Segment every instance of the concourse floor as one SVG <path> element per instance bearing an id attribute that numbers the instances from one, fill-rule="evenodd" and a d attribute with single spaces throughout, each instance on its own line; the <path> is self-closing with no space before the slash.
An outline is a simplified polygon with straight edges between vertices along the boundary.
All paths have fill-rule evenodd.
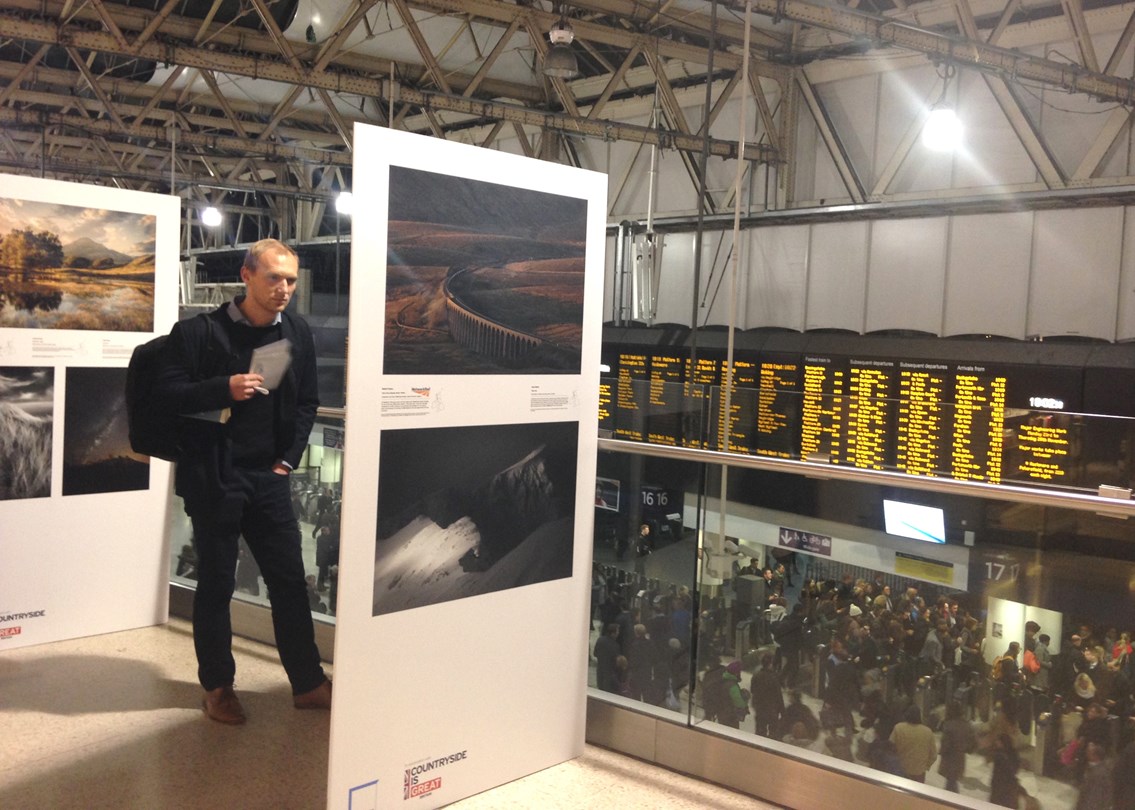
<path id="1" fill-rule="evenodd" d="M 329 713 L 296 711 L 273 647 L 237 638 L 233 645 L 238 667 L 237 688 L 250 721 L 242 727 L 226 727 L 206 719 L 201 710 L 190 627 L 176 618 L 166 625 L 0 652 L 0 809 L 19 810 L 215 808 L 315 810 L 326 806 Z M 773 807 L 714 785 L 707 784 L 592 745 L 581 757 L 451 805 L 460 810 L 494 810 L 498 808 L 711 808 L 759 810 Z"/>

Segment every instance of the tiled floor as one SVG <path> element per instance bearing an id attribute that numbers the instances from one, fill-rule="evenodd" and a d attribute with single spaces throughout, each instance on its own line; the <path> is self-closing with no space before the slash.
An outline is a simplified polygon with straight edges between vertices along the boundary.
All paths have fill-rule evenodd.
<path id="1" fill-rule="evenodd" d="M 237 729 L 207 721 L 201 712 L 191 635 L 187 623 L 174 619 L 167 625 L 0 652 L 0 808 L 7 810 L 111 810 L 184 808 L 302 810 L 325 807 L 329 719 L 328 713 L 295 711 L 274 648 L 240 639 L 233 645 L 238 661 L 238 689 L 250 721 Z M 508 808 L 770 808 L 744 796 L 589 745 L 582 757 L 452 805 L 461 810 Z"/>

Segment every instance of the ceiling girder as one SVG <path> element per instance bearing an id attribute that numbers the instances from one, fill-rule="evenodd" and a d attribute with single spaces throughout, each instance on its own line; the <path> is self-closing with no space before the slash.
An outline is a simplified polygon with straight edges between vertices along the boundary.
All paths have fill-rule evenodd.
<path id="1" fill-rule="evenodd" d="M 999 47 L 973 39 L 965 39 L 910 25 L 885 17 L 832 5 L 821 5 L 805 0 L 752 0 L 754 13 L 787 19 L 839 33 L 877 45 L 890 45 L 925 54 L 931 58 L 1014 79 L 1028 79 L 1101 99 L 1129 103 L 1135 100 L 1135 80 L 1103 74 L 1078 65 L 1030 56 L 1022 52 Z M 722 0 L 731 8 L 743 10 L 744 6 L 735 0 Z"/>
<path id="2" fill-rule="evenodd" d="M 1046 185 L 1050 189 L 1060 189 L 1066 186 L 1066 177 L 1031 120 L 1024 112 L 1023 105 L 1014 92 L 1013 85 L 996 76 L 985 75 L 985 82 Z"/>
<path id="3" fill-rule="evenodd" d="M 278 60 L 263 56 L 251 56 L 168 42 L 151 42 L 142 47 L 139 55 L 159 62 L 276 81 L 302 88 L 310 86 L 340 93 L 352 93 L 367 97 L 390 98 L 393 92 L 397 101 L 428 109 L 449 111 L 477 118 L 505 120 L 584 136 L 625 140 L 687 151 L 702 151 L 702 139 L 679 132 L 670 132 L 612 121 L 592 120 L 501 103 L 420 91 L 384 78 L 371 78 L 330 70 L 319 73 L 300 71 Z M 66 28 L 62 30 L 48 22 L 18 18 L 0 12 L 0 36 L 54 44 L 66 44 L 86 50 L 119 54 L 114 38 L 105 32 Z M 736 158 L 738 145 L 733 141 L 710 139 L 709 153 L 715 157 Z M 776 152 L 766 145 L 747 144 L 744 156 L 747 160 L 776 161 Z"/>
<path id="4" fill-rule="evenodd" d="M 844 146 L 835 129 L 826 110 L 807 77 L 804 71 L 798 71 L 796 85 L 800 92 L 800 96 L 810 111 L 814 122 L 841 179 L 851 199 L 855 204 L 866 202 L 866 193 L 862 182 L 856 173 Z"/>

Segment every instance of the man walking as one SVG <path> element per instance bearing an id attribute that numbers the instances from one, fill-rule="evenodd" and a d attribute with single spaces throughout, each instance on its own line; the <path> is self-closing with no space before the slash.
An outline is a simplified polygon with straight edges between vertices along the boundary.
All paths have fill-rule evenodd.
<path id="1" fill-rule="evenodd" d="M 245 715 L 233 688 L 236 667 L 231 651 L 230 602 L 234 587 L 239 538 L 243 536 L 259 565 L 268 588 L 278 651 L 292 688 L 296 708 L 328 709 L 331 701 L 331 686 L 321 667 L 308 601 L 298 524 L 292 506 L 289 475 L 301 459 L 318 405 L 314 343 L 307 323 L 284 312 L 294 292 L 299 270 L 297 253 L 275 239 L 257 241 L 246 253 L 240 272 L 247 293 L 213 312 L 176 324 L 167 343 L 158 392 L 162 404 L 185 416 L 174 485 L 192 522 L 199 572 L 194 601 L 193 627 L 199 679 L 205 691 L 203 706 L 208 718 L 227 724 L 244 723 Z M 290 341 L 292 361 L 280 384 L 269 391 L 261 374 L 249 372 L 253 351 L 286 338 Z"/>

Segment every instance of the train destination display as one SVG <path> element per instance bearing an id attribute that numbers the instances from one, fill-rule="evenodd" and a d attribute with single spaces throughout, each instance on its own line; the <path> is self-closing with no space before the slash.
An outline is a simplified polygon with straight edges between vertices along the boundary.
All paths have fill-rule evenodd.
<path id="1" fill-rule="evenodd" d="M 1074 408 L 1079 374 L 1077 369 L 1043 369 L 985 362 L 954 362 L 823 353 L 770 351 L 766 354 L 735 353 L 729 419 L 729 452 L 819 461 L 871 470 L 892 470 L 914 475 L 993 483 L 1011 480 L 1074 486 L 1078 424 L 1074 414 L 1044 411 L 1029 406 L 1041 400 Z M 617 438 L 675 446 L 722 448 L 725 431 L 724 397 L 725 363 L 721 350 L 702 350 L 693 365 L 684 350 L 655 348 L 620 352 L 611 357 L 615 388 L 613 417 L 604 415 Z"/>

